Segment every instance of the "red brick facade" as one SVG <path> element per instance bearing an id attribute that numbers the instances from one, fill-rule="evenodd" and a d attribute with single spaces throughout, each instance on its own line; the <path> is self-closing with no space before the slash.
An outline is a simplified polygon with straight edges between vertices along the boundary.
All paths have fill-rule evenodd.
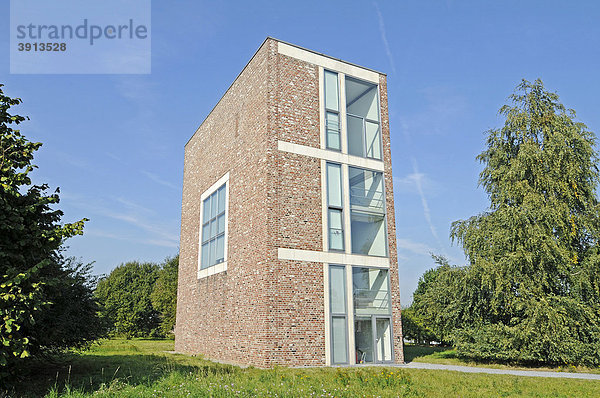
<path id="1" fill-rule="evenodd" d="M 268 38 L 185 146 L 185 155 L 179 281 L 175 349 L 181 353 L 198 353 L 219 361 L 265 367 L 276 365 L 299 366 L 326 366 L 325 335 L 326 319 L 323 263 L 278 259 L 278 248 L 323 251 L 321 159 L 278 150 L 278 140 L 320 149 L 319 69 L 317 65 L 278 53 L 278 40 Z M 227 271 L 198 279 L 201 194 L 229 172 L 229 207 L 228 214 Z M 380 74 L 380 100 L 387 213 L 395 361 L 403 362 L 399 298 L 386 83 L 386 75 Z"/>

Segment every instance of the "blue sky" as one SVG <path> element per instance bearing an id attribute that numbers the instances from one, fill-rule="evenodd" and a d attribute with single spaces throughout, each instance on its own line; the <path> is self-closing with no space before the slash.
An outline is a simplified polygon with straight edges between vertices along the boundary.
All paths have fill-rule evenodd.
<path id="1" fill-rule="evenodd" d="M 84 236 L 68 240 L 68 253 L 94 263 L 96 273 L 103 273 L 128 260 L 159 261 L 178 252 L 184 145 L 267 35 L 387 73 L 402 304 L 409 304 L 419 276 L 433 265 L 428 252 L 446 255 L 456 264 L 465 263 L 461 248 L 452 246 L 448 236 L 451 222 L 485 210 L 488 203 L 485 193 L 476 186 L 482 166 L 474 159 L 484 148 L 485 131 L 503 124 L 496 112 L 521 79 L 541 79 L 593 131 L 600 132 L 600 3 L 595 1 L 408 1 L 244 2 L 152 1 L 152 73 L 148 75 L 10 75 L 9 70 L 9 2 L 0 5 L 0 79 L 6 94 L 24 99 L 17 111 L 32 118 L 21 129 L 28 138 L 45 143 L 36 157 L 35 181 L 60 187 L 65 222 L 89 217 Z"/>

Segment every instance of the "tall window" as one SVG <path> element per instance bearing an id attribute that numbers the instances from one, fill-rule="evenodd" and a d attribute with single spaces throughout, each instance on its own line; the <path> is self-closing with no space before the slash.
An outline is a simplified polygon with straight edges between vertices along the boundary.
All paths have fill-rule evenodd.
<path id="1" fill-rule="evenodd" d="M 381 133 L 379 119 L 379 110 L 377 85 L 348 77 L 345 78 L 347 126 L 348 144 L 348 152 L 352 155 L 371 158 L 381 160 L 382 156 L 381 141 Z"/>
<path id="2" fill-rule="evenodd" d="M 328 149 L 341 150 L 340 128 L 339 105 L 339 94 L 338 75 L 337 73 L 325 70 L 324 72 L 325 94 L 325 116 L 326 138 L 326 144 Z"/>
<path id="3" fill-rule="evenodd" d="M 341 178 L 341 165 L 332 163 L 327 163 L 327 186 L 328 208 L 328 227 L 329 249 L 332 250 L 344 250 L 343 219 L 343 214 Z"/>
<path id="4" fill-rule="evenodd" d="M 377 256 L 387 256 L 387 251 L 385 209 L 385 202 L 383 184 L 383 173 L 354 167 L 349 167 L 350 207 L 352 253 Z"/>
<path id="5" fill-rule="evenodd" d="M 354 331 L 357 359 L 357 363 L 391 362 L 393 358 L 390 293 L 389 272 L 385 269 L 353 267 L 352 271 L 354 311 Z"/>
<path id="6" fill-rule="evenodd" d="M 225 235 L 226 213 L 226 182 L 202 202 L 202 226 L 201 249 L 201 270 L 225 261 Z"/>
<path id="7" fill-rule="evenodd" d="M 347 325 L 346 290 L 345 266 L 331 265 L 329 269 L 331 331 L 331 345 L 332 363 L 337 364 L 348 363 L 348 348 Z"/>

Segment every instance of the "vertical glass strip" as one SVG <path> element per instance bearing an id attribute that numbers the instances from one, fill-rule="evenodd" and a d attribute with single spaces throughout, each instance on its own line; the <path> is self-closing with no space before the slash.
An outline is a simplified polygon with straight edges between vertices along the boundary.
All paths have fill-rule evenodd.
<path id="1" fill-rule="evenodd" d="M 341 165 L 335 164 L 327 163 L 327 178 L 328 200 L 328 206 L 342 207 L 342 200 L 341 177 Z"/>
<path id="2" fill-rule="evenodd" d="M 332 353 L 332 362 L 335 364 L 342 364 L 348 362 L 348 353 L 346 317 L 332 317 L 331 333 L 332 341 L 331 347 Z"/>
<path id="3" fill-rule="evenodd" d="M 330 112 L 326 112 L 326 140 L 328 149 L 341 150 L 340 125 L 339 114 Z"/>
<path id="4" fill-rule="evenodd" d="M 339 98 L 338 77 L 337 73 L 325 70 L 324 72 L 325 94 L 325 108 L 331 110 L 339 112 Z"/>
<path id="5" fill-rule="evenodd" d="M 331 314 L 346 314 L 346 305 L 345 282 L 345 267 L 341 266 L 330 266 L 330 275 L 329 280 L 330 286 L 330 290 Z"/>

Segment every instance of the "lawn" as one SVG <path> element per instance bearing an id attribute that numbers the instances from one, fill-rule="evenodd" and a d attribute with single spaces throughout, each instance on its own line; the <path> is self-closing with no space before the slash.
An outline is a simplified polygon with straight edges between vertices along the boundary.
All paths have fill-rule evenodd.
<path id="1" fill-rule="evenodd" d="M 580 380 L 531 378 L 501 375 L 469 374 L 455 372 L 375 367 L 290 369 L 280 368 L 266 370 L 217 364 L 200 358 L 167 353 L 173 349 L 173 342 L 166 340 L 115 340 L 103 340 L 85 352 L 71 354 L 51 363 L 45 362 L 31 363 L 22 373 L 22 380 L 7 396 L 86 397 L 90 396 L 107 397 L 292 397 L 483 397 L 487 396 L 572 397 L 600 397 L 600 382 Z"/>
<path id="2" fill-rule="evenodd" d="M 412 361 L 417 362 L 452 365 L 471 366 L 483 367 L 501 369 L 524 370 L 529 370 L 559 372 L 579 372 L 600 374 L 600 369 L 593 368 L 569 366 L 555 367 L 528 367 L 521 364 L 490 363 L 478 362 L 465 358 L 460 357 L 456 351 L 450 347 L 444 347 L 413 345 L 405 344 L 405 360 L 408 362 Z"/>

